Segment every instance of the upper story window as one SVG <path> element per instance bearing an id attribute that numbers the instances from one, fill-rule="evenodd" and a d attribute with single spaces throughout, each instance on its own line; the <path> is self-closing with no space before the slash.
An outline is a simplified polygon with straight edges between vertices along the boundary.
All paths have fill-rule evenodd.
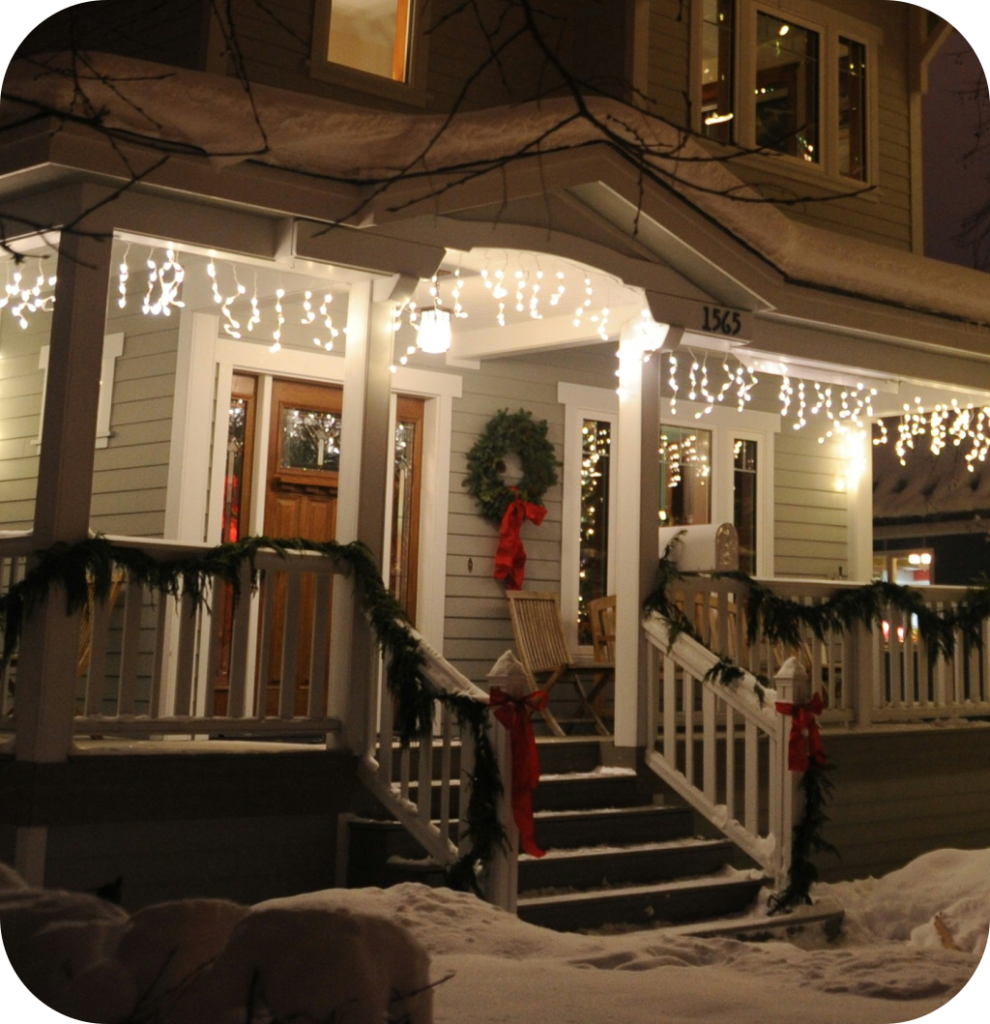
<path id="1" fill-rule="evenodd" d="M 425 66 L 425 36 L 417 32 L 419 0 L 317 0 L 311 72 L 314 76 L 348 88 L 413 102 L 418 102 Z"/>
<path id="2" fill-rule="evenodd" d="M 697 128 L 715 141 L 781 154 L 838 176 L 866 182 L 873 172 L 868 159 L 876 89 L 869 86 L 880 30 L 809 0 L 791 0 L 793 11 L 761 6 L 758 0 L 702 0 L 696 31 L 697 56 L 696 79 L 701 88 Z"/>
<path id="3" fill-rule="evenodd" d="M 327 59 L 332 63 L 398 82 L 406 82 L 408 73 L 410 10 L 410 0 L 331 0 L 329 15 L 329 34 Z"/>

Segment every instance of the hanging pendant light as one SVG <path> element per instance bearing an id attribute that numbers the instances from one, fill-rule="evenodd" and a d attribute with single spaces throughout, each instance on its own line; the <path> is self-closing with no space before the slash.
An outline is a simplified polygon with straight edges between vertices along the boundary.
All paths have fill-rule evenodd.
<path id="1" fill-rule="evenodd" d="M 424 309 L 419 316 L 417 344 L 421 351 L 431 354 L 441 354 L 447 352 L 451 346 L 451 312 L 438 306 Z"/>

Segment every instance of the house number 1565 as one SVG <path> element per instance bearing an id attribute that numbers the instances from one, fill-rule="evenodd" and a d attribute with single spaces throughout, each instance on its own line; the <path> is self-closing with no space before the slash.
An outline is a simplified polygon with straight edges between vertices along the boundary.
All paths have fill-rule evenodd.
<path id="1" fill-rule="evenodd" d="M 728 336 L 737 336 L 742 328 L 741 316 L 739 312 L 705 305 L 703 309 L 704 316 L 702 328 L 705 332 L 721 334 Z"/>

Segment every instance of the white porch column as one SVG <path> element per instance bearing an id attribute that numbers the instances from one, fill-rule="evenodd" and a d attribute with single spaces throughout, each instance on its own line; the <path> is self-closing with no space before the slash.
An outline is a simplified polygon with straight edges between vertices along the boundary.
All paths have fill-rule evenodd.
<path id="1" fill-rule="evenodd" d="M 658 556 L 658 522 L 659 466 L 657 453 L 659 418 L 659 358 L 643 362 L 642 336 L 632 321 L 623 327 L 620 337 L 620 379 L 618 474 L 616 573 L 615 717 L 614 730 L 616 747 L 632 748 L 646 743 L 642 678 L 646 662 L 641 627 L 642 601 L 655 584 Z"/>
<path id="2" fill-rule="evenodd" d="M 868 582 L 872 579 L 873 555 L 872 443 L 869 433 L 850 431 L 845 437 L 847 508 L 848 575 L 852 581 Z"/>
<path id="3" fill-rule="evenodd" d="M 382 565 L 386 516 L 384 496 L 388 477 L 388 434 L 393 338 L 393 301 L 376 301 L 373 281 L 353 284 L 349 295 L 338 500 L 337 538 L 342 544 L 360 540 L 370 549 L 380 572 Z M 363 616 L 355 616 L 352 583 L 334 586 L 333 633 L 338 638 L 351 636 L 350 646 L 340 642 L 331 645 L 331 679 L 344 681 L 330 694 L 330 714 L 340 716 L 345 724 L 345 742 L 358 754 L 371 750 L 374 741 L 377 704 L 377 667 L 371 630 Z"/>
<path id="4" fill-rule="evenodd" d="M 57 265 L 56 301 L 53 312 L 33 537 L 39 549 L 60 541 L 72 543 L 87 538 L 93 481 L 94 453 L 112 240 L 83 237 L 66 232 L 61 235 Z M 18 677 L 16 759 L 39 763 L 61 762 L 67 757 L 71 743 L 78 654 L 79 615 L 67 620 L 63 593 L 59 590 L 29 616 L 23 629 Z"/>

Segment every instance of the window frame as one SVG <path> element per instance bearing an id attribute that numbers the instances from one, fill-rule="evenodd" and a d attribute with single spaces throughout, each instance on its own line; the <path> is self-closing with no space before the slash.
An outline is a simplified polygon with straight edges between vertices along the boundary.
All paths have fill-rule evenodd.
<path id="1" fill-rule="evenodd" d="M 752 168 L 844 190 L 876 186 L 879 182 L 879 51 L 884 39 L 882 28 L 810 0 L 788 0 L 786 6 L 777 6 L 766 0 L 735 0 L 735 42 L 733 54 L 735 109 L 733 143 L 723 144 L 704 136 L 702 86 L 702 65 L 704 21 L 702 4 L 693 5 L 691 70 L 692 128 L 710 145 L 756 149 L 756 104 L 748 101 L 756 87 L 756 50 L 758 13 L 793 21 L 797 26 L 819 33 L 819 91 L 818 133 L 822 159 L 813 163 L 785 153 L 749 153 L 738 157 L 738 163 Z M 839 173 L 839 97 L 838 60 L 841 38 L 864 46 L 866 56 L 865 151 L 866 175 L 861 179 Z"/>
<path id="2" fill-rule="evenodd" d="M 425 105 L 427 97 L 426 86 L 428 35 L 423 29 L 423 3 L 419 0 L 410 0 L 409 17 L 409 52 L 407 64 L 408 73 L 405 81 L 398 81 L 354 68 L 332 63 L 328 58 L 332 0 L 316 0 L 313 39 L 309 69 L 311 77 L 332 84 L 364 93 L 420 106 Z"/>

